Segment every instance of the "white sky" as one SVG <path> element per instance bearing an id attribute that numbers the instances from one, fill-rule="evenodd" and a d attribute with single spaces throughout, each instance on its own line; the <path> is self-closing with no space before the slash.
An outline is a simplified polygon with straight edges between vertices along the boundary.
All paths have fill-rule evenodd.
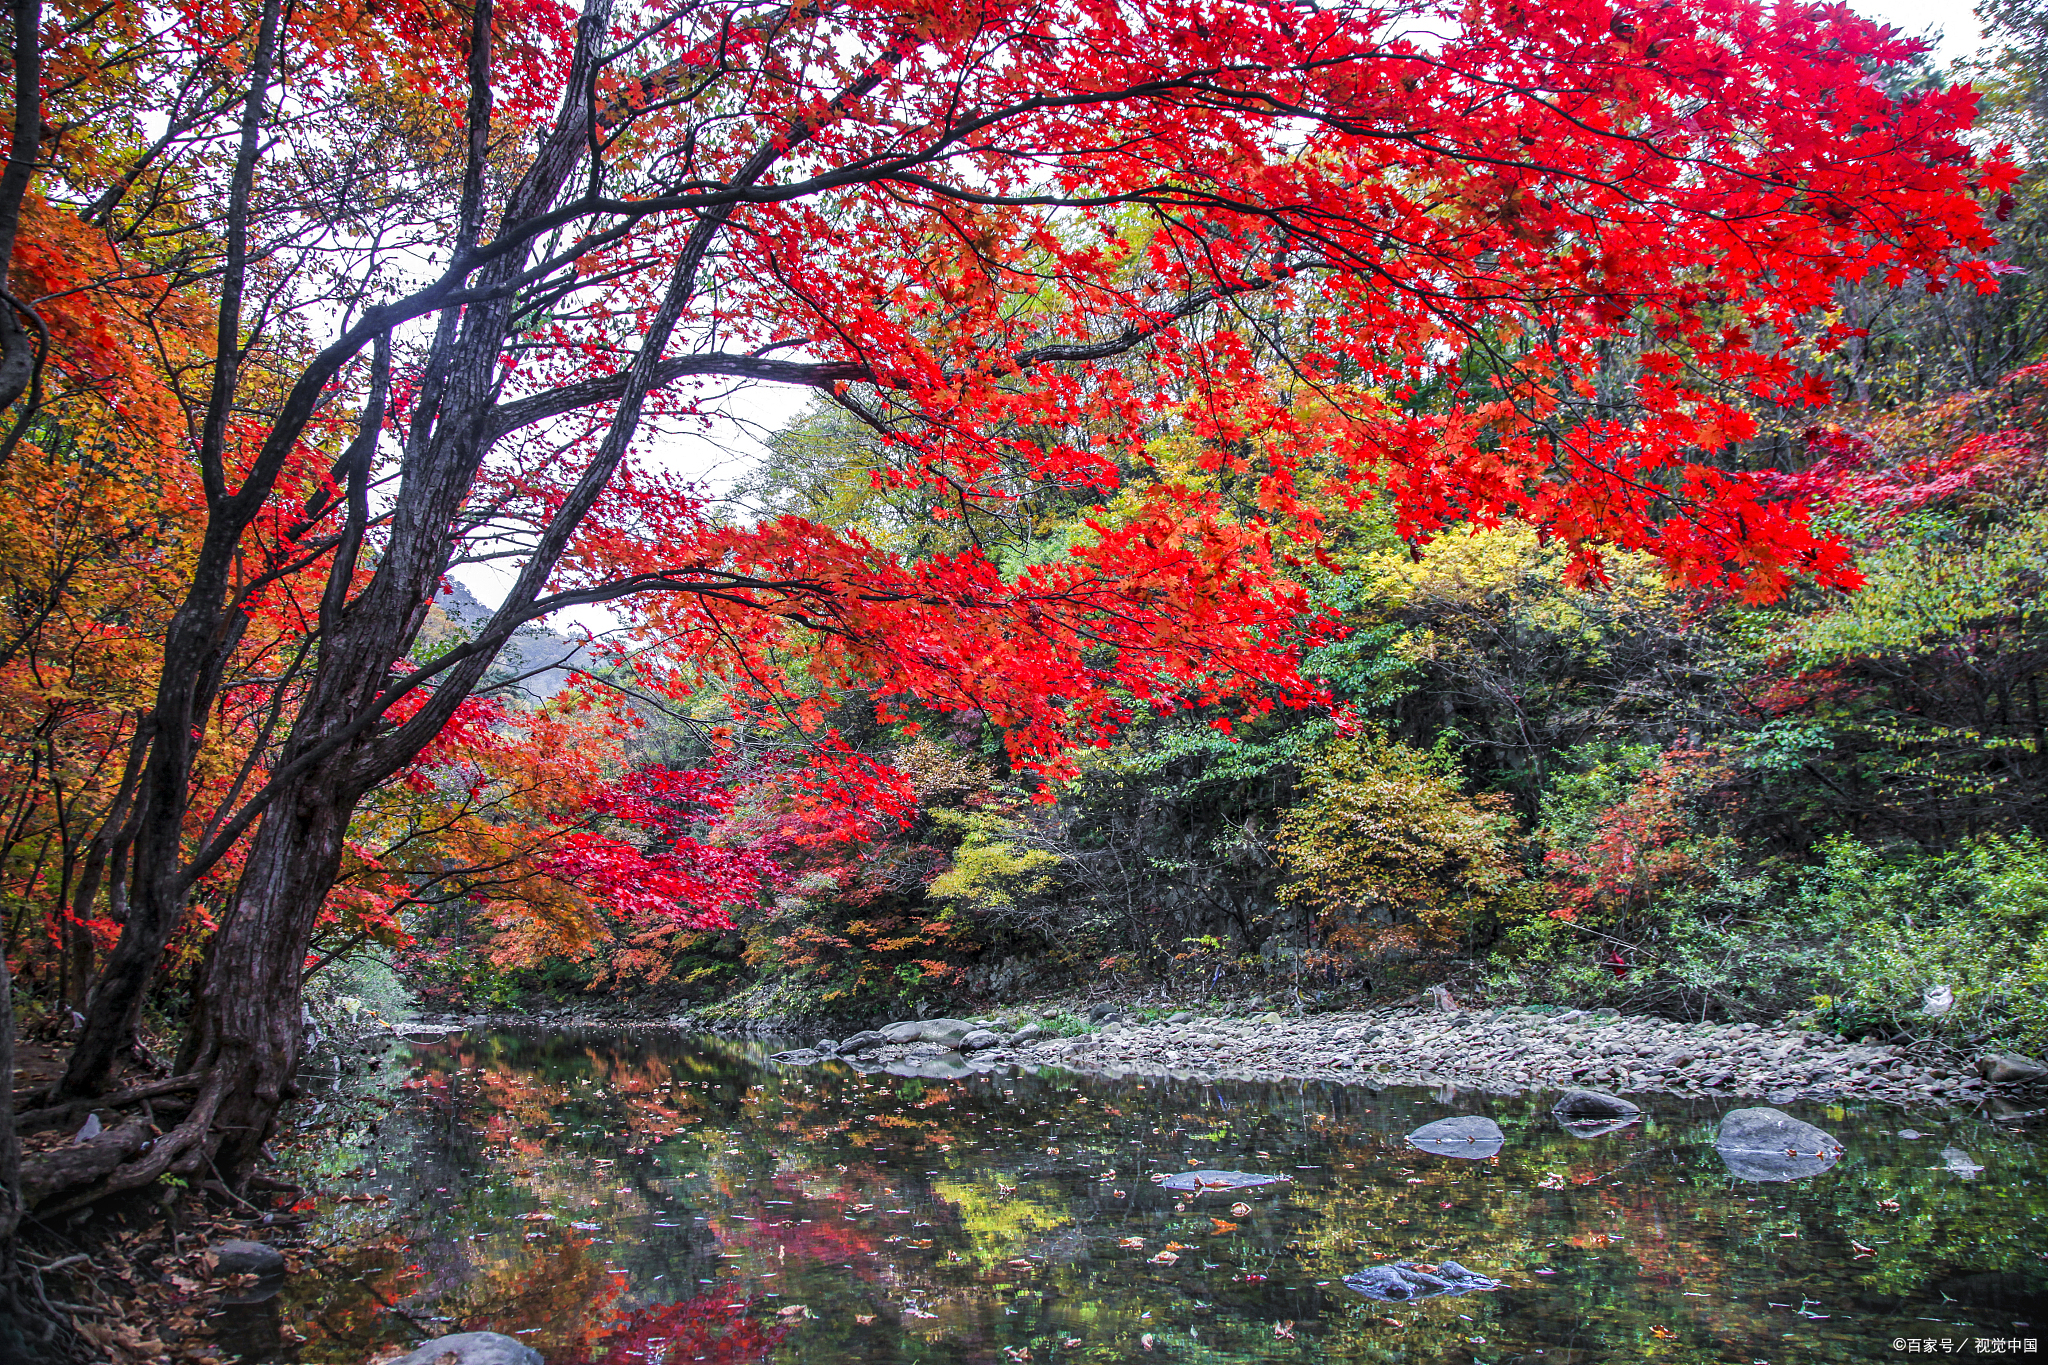
<path id="1" fill-rule="evenodd" d="M 1935 53 L 1937 61 L 1944 65 L 1974 52 L 1981 44 L 1981 26 L 1968 0 L 1849 0 L 1851 7 L 1859 13 L 1893 26 L 1912 36 L 1930 36 L 1929 30 L 1939 30 L 1942 36 Z"/>

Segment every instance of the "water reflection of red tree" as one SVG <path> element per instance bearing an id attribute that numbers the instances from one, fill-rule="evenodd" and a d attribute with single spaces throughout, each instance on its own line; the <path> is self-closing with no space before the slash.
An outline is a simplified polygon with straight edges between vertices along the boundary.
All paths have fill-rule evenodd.
<path id="1" fill-rule="evenodd" d="M 652 1365 L 656 1362 L 706 1362 L 710 1365 L 735 1365 L 766 1360 L 788 1328 L 765 1325 L 747 1315 L 748 1303 L 735 1303 L 729 1295 L 704 1295 L 635 1312 L 616 1322 L 598 1345 L 603 1354 L 591 1357 L 595 1365 Z"/>

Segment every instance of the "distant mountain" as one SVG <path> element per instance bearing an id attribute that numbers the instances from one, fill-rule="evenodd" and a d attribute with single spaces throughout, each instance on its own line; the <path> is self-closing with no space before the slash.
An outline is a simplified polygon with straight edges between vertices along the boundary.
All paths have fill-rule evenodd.
<path id="1" fill-rule="evenodd" d="M 568 683 L 571 669 L 589 668 L 590 658 L 581 643 L 537 624 L 524 626 L 504 645 L 478 692 L 501 686 L 536 703 L 549 700 Z M 434 646 L 454 633 L 470 638 L 494 613 L 461 584 L 453 583 L 435 599 L 421 643 Z"/>

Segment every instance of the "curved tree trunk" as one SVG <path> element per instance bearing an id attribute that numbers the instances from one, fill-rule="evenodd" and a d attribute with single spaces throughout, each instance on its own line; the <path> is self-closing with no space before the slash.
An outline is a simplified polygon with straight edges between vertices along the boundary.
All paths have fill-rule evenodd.
<path id="1" fill-rule="evenodd" d="M 211 1134 L 203 1140 L 214 1168 L 232 1184 L 252 1170 L 261 1148 L 274 1131 L 280 1106 L 291 1097 L 303 1039 L 301 982 L 305 960 L 320 907 L 338 875 L 352 801 L 337 792 L 302 785 L 280 795 L 255 836 L 231 912 L 217 932 L 206 964 L 179 1072 L 206 1072 L 205 1091 L 216 1100 Z"/>

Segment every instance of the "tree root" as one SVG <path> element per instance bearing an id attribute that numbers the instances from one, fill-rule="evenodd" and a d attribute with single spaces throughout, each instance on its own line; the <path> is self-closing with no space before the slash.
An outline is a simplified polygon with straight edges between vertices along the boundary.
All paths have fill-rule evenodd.
<path id="1" fill-rule="evenodd" d="M 203 1073 L 187 1073 L 94 1098 L 72 1100 L 65 1103 L 18 1113 L 16 1131 L 25 1133 L 63 1125 L 90 1112 L 119 1108 L 148 1099 L 198 1088 L 205 1078 Z"/>
<path id="2" fill-rule="evenodd" d="M 81 1208 L 115 1193 L 141 1188 L 169 1173 L 190 1178 L 211 1165 L 210 1129 L 225 1087 L 224 1077 L 209 1075 L 188 1116 L 172 1130 L 152 1139 L 154 1125 L 140 1115 L 89 1141 L 62 1148 L 22 1162 L 22 1187 L 38 1216 L 46 1218 Z"/>

